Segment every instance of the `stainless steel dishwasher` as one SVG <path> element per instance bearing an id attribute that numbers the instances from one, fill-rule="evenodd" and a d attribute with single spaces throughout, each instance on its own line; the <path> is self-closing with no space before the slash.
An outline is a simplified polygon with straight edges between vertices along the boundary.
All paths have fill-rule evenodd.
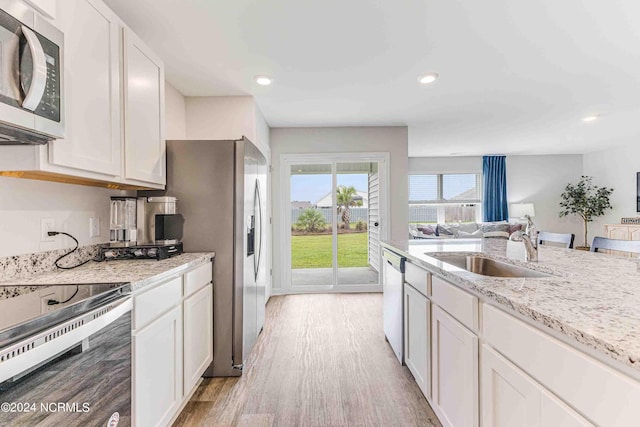
<path id="1" fill-rule="evenodd" d="M 403 356 L 404 344 L 403 321 L 404 316 L 403 307 L 403 289 L 405 269 L 406 257 L 385 248 L 384 247 L 383 252 L 383 317 L 384 333 L 387 340 L 401 364 L 404 362 Z"/>

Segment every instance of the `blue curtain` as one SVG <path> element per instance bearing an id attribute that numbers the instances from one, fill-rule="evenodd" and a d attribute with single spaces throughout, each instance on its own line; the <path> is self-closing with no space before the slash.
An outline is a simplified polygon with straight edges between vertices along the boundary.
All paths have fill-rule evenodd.
<path id="1" fill-rule="evenodd" d="M 508 220 L 508 210 L 506 180 L 506 156 L 483 156 L 483 214 L 485 222 L 503 221 Z"/>

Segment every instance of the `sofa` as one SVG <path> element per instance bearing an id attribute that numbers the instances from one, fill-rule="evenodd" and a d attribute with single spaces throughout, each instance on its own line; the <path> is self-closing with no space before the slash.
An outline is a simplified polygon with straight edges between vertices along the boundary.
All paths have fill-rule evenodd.
<path id="1" fill-rule="evenodd" d="M 522 229 L 523 224 L 519 223 L 497 222 L 489 222 L 477 223 L 474 222 L 470 223 L 423 224 L 417 223 L 409 223 L 409 237 L 412 239 L 445 239 L 468 238 L 507 238 L 514 232 Z"/>

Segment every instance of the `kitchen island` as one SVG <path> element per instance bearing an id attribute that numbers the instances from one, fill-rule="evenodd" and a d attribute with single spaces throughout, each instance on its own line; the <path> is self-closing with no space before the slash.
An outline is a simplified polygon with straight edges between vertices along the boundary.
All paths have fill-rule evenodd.
<path id="1" fill-rule="evenodd" d="M 405 281 L 405 361 L 414 376 L 444 425 L 493 425 L 527 423 L 534 425 L 633 425 L 640 416 L 640 308 L 640 260 L 544 246 L 539 247 L 539 263 L 527 263 L 509 257 L 519 243 L 498 239 L 465 240 L 392 244 L 383 242 L 383 247 L 407 257 Z M 447 261 L 468 256 L 487 258 L 532 270 L 532 277 L 494 277 L 472 273 L 462 266 Z M 423 347 L 414 337 L 428 336 Z M 416 318 L 416 313 L 424 313 L 425 321 Z"/>

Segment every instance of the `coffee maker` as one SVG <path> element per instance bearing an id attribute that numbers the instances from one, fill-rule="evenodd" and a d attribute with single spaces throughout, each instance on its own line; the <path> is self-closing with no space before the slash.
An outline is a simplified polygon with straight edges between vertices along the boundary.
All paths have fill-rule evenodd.
<path id="1" fill-rule="evenodd" d="M 137 240 L 137 199 L 134 197 L 111 197 L 110 212 L 110 245 L 115 247 L 135 245 Z"/>
<path id="2" fill-rule="evenodd" d="M 177 198 L 168 196 L 160 196 L 158 197 L 138 197 L 137 202 L 138 244 L 147 245 L 169 245 L 179 243 L 182 238 L 183 224 L 184 220 L 177 210 Z"/>
<path id="3" fill-rule="evenodd" d="M 111 197 L 110 243 L 100 248 L 99 260 L 148 259 L 164 259 L 183 253 L 182 232 L 184 219 L 177 211 L 177 199 L 173 197 Z"/>

